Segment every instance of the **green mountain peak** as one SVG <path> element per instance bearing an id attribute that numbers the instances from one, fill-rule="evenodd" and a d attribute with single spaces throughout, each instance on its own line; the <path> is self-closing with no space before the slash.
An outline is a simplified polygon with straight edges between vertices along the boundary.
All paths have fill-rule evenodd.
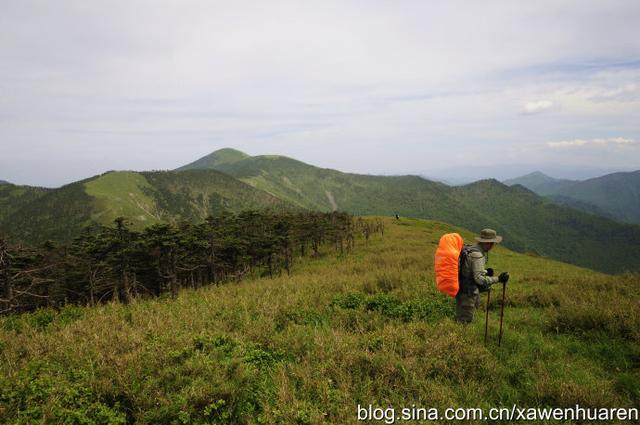
<path id="1" fill-rule="evenodd" d="M 215 155 L 221 157 L 227 157 L 230 159 L 241 159 L 249 157 L 250 155 L 236 149 L 230 148 L 223 148 L 213 151 L 211 155 Z"/>
<path id="2" fill-rule="evenodd" d="M 232 148 L 222 148 L 211 153 L 177 169 L 174 171 L 181 171 L 191 169 L 213 169 L 219 165 L 232 163 L 251 157 L 248 154 Z"/>

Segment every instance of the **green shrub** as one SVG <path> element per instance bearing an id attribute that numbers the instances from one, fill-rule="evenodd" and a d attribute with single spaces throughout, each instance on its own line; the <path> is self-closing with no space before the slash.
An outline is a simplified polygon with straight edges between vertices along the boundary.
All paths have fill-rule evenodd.
<path id="1" fill-rule="evenodd" d="M 341 296 L 335 296 L 330 305 L 332 306 L 336 306 L 347 309 L 355 309 L 361 306 L 365 299 L 365 295 L 361 293 L 353 292 L 355 293 L 349 293 L 345 295 Z"/>
<path id="2" fill-rule="evenodd" d="M 433 320 L 448 316 L 453 314 L 453 303 L 444 297 L 414 299 L 407 301 L 403 301 L 396 296 L 385 293 L 380 293 L 367 296 L 360 293 L 351 293 L 344 296 L 334 298 L 331 305 L 340 307 L 346 309 L 356 309 L 363 307 L 365 311 L 379 312 L 384 316 L 390 318 L 397 319 L 407 322 L 414 320 Z"/>
<path id="3" fill-rule="evenodd" d="M 56 316 L 55 310 L 47 308 L 42 308 L 28 315 L 27 316 L 27 322 L 33 327 L 39 330 L 43 330 L 47 328 L 54 320 Z"/>
<path id="4" fill-rule="evenodd" d="M 2 324 L 2 329 L 6 331 L 13 332 L 20 334 L 22 331 L 22 326 L 23 324 L 20 316 L 16 315 L 11 315 L 0 319 Z"/>
<path id="5" fill-rule="evenodd" d="M 46 423 L 85 424 L 106 424 L 110 425 L 125 424 L 127 420 L 126 412 L 119 403 L 110 404 L 96 395 L 87 384 L 87 372 L 76 369 L 67 369 L 56 364 L 35 361 L 29 364 L 28 368 L 22 370 L 11 383 L 0 381 L 0 421 L 7 424 L 12 417 L 18 423 L 29 423 L 42 422 L 46 419 Z"/>
<path id="6" fill-rule="evenodd" d="M 296 306 L 279 311 L 274 319 L 276 331 L 281 332 L 291 323 L 299 325 L 318 327 L 324 325 L 328 318 L 323 314 L 315 310 Z"/>
<path id="7" fill-rule="evenodd" d="M 226 354 L 231 354 L 238 345 L 237 341 L 231 337 L 226 335 L 217 335 L 215 336 L 201 335 L 193 338 L 193 346 L 195 350 L 202 351 L 206 351 L 212 349 L 216 349 Z"/>
<path id="8" fill-rule="evenodd" d="M 65 326 L 80 319 L 84 316 L 86 309 L 78 306 L 71 305 L 67 305 L 62 308 L 58 314 L 58 316 L 56 319 L 56 323 L 60 324 L 61 326 Z"/>

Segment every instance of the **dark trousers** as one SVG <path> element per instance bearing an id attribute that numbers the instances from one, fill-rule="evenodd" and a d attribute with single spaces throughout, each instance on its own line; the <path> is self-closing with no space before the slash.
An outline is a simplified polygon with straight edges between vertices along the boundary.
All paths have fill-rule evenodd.
<path id="1" fill-rule="evenodd" d="M 472 322 L 475 314 L 476 309 L 480 307 L 480 297 L 479 293 L 471 293 L 471 294 L 460 291 L 456 297 L 456 321 L 464 323 L 468 323 Z"/>

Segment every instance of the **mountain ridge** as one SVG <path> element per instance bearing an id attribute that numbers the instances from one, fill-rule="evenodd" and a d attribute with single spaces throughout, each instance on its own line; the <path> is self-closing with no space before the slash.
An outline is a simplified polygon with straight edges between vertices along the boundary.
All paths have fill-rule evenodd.
<path id="1" fill-rule="evenodd" d="M 510 185 L 520 184 L 540 195 L 546 196 L 559 204 L 568 205 L 592 213 L 616 219 L 627 223 L 640 224 L 640 170 L 628 172 L 618 172 L 584 180 L 571 180 L 557 179 L 541 174 L 533 173 L 513 179 L 507 180 L 503 183 Z"/>
<path id="2" fill-rule="evenodd" d="M 625 256 L 625 244 L 640 244 L 640 226 L 626 225 L 565 206 L 560 206 L 524 187 L 508 186 L 495 179 L 485 179 L 467 185 L 452 187 L 416 176 L 378 176 L 348 173 L 316 167 L 294 159 L 278 156 L 255 156 L 216 165 L 215 169 L 233 176 L 246 183 L 304 208 L 328 211 L 339 209 L 358 215 L 396 215 L 437 220 L 478 231 L 485 227 L 493 227 L 505 234 L 505 245 L 522 252 L 530 252 L 605 271 L 619 271 L 635 266 L 615 256 Z M 602 258 L 599 247 L 607 244 L 611 233 L 619 238 Z"/>
<path id="3" fill-rule="evenodd" d="M 467 185 L 452 187 L 414 175 L 382 176 L 348 173 L 317 167 L 289 157 L 277 155 L 250 156 L 233 148 L 214 152 L 175 171 L 111 171 L 55 189 L 7 185 L 0 186 L 0 232 L 12 238 L 37 243 L 50 239 L 62 241 L 71 239 L 87 224 L 111 224 L 116 217 L 124 215 L 135 229 L 162 222 L 196 221 L 226 211 L 237 212 L 248 209 L 306 209 L 327 212 L 338 210 L 358 215 L 382 215 L 433 219 L 476 231 L 486 227 L 494 228 L 503 235 L 506 247 L 522 252 L 527 252 L 606 272 L 637 270 L 640 266 L 628 255 L 628 246 L 640 246 L 640 226 L 621 223 L 564 206 L 560 206 L 522 186 L 508 186 L 495 179 L 485 179 Z"/>
<path id="4" fill-rule="evenodd" d="M 91 224 L 110 225 L 116 217 L 125 216 L 132 228 L 139 228 L 164 221 L 195 221 L 227 211 L 237 212 L 247 209 L 289 209 L 294 208 L 285 202 L 215 170 L 186 170 L 179 174 L 166 171 L 137 172 L 133 171 L 111 171 L 69 184 L 56 189 L 35 188 L 27 186 L 0 186 L 0 231 L 13 239 L 22 240 L 33 243 L 40 243 L 47 240 L 62 241 L 69 240 L 78 235 L 82 228 Z"/>

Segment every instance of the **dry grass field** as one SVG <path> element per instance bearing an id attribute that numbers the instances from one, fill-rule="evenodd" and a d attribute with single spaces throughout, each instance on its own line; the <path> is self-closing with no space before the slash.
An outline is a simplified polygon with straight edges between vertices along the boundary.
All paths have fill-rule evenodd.
<path id="1" fill-rule="evenodd" d="M 640 404 L 640 281 L 638 274 L 611 276 L 538 257 L 518 254 L 499 247 L 491 252 L 489 265 L 498 271 L 509 270 L 502 345 L 497 347 L 501 286 L 496 286 L 490 303 L 489 342 L 484 344 L 484 303 L 474 323 L 465 327 L 454 322 L 454 300 L 435 291 L 432 259 L 440 235 L 459 230 L 468 242 L 474 235 L 434 221 L 385 219 L 385 235 L 375 234 L 367 244 L 359 239 L 353 252 L 342 256 L 327 248 L 320 258 L 298 260 L 290 276 L 258 278 L 181 292 L 178 297 L 135 301 L 129 305 L 109 304 L 93 308 L 73 307 L 0 318 L 0 423 L 103 424 L 133 423 L 150 424 L 256 423 L 285 424 L 355 423 L 357 405 L 449 407 L 553 406 L 636 407 Z"/>

